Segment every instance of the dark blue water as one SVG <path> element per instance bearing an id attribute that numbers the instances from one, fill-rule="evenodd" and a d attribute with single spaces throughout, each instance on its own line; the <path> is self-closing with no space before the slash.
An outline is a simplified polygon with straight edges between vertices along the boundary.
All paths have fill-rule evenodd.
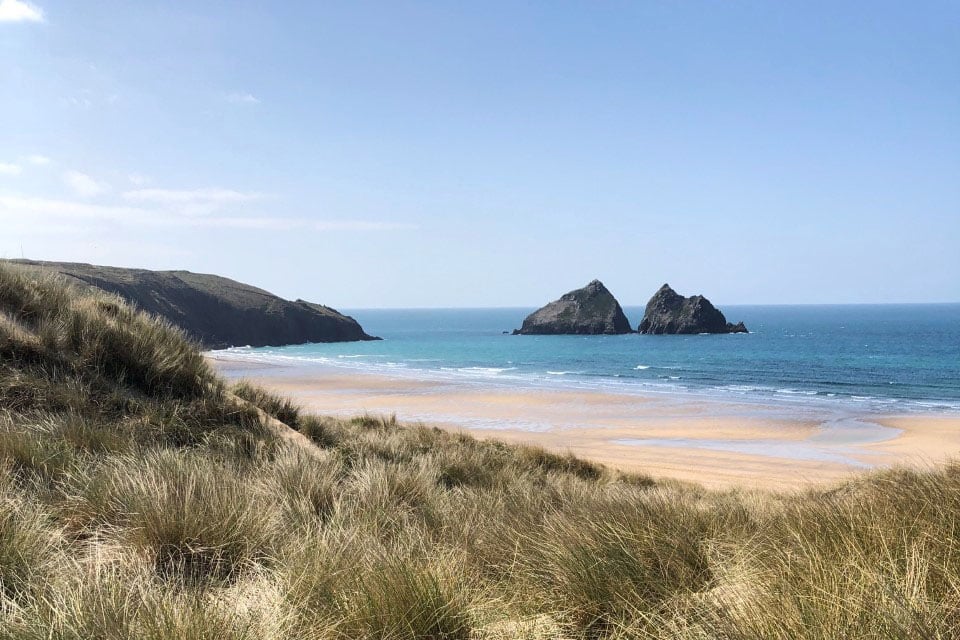
<path id="1" fill-rule="evenodd" d="M 231 351 L 259 360 L 274 360 L 431 379 L 453 379 L 488 384 L 520 386 L 574 386 L 622 391 L 705 393 L 770 400 L 857 403 L 868 409 L 896 410 L 960 411 L 960 305 L 726 306 L 723 311 L 731 321 L 744 320 L 751 334 L 676 336 L 512 336 L 501 333 L 518 327 L 530 309 L 360 310 L 350 312 L 369 333 L 385 338 L 382 342 L 302 345 L 281 348 L 237 349 Z M 635 327 L 642 316 L 642 307 L 624 309 Z"/>

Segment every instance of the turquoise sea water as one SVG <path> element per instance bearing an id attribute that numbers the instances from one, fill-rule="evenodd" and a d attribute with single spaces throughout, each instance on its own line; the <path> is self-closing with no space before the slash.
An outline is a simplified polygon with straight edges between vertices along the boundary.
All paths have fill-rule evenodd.
<path id="1" fill-rule="evenodd" d="M 518 327 L 532 309 L 348 310 L 370 333 L 385 338 L 377 342 L 299 345 L 277 348 L 234 348 L 231 353 L 242 358 L 436 380 L 455 380 L 479 385 L 589 388 L 622 392 L 708 394 L 733 399 L 854 405 L 863 410 L 889 412 L 960 412 L 960 304 L 933 305 L 723 306 L 729 321 L 744 320 L 751 334 L 675 336 L 514 336 L 501 333 Z M 641 320 L 643 308 L 629 307 L 624 309 L 634 327 Z"/>

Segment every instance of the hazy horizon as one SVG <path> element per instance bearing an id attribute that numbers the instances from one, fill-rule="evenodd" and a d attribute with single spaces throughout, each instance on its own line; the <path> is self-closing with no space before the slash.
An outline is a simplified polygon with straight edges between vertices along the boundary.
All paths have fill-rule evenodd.
<path id="1" fill-rule="evenodd" d="M 665 280 L 683 295 L 701 293 L 719 305 L 957 303 L 960 290 L 960 5 L 951 2 L 754 4 L 668 3 L 438 5 L 429 3 L 96 2 L 0 0 L 0 225 L 0 256 L 212 273 L 267 289 L 288 299 L 302 298 L 345 309 L 534 308 L 599 277 L 625 306 L 642 306 Z"/>
<path id="2" fill-rule="evenodd" d="M 950 302 L 905 302 L 858 303 L 727 303 L 720 301 L 710 301 L 717 306 L 727 308 L 762 307 L 834 307 L 857 306 L 867 307 L 876 306 L 955 306 L 960 305 L 960 301 Z M 535 310 L 550 301 L 545 301 L 540 305 L 469 307 L 344 307 L 337 310 L 344 313 L 372 311 L 470 311 L 519 310 L 517 311 Z M 625 311 L 631 309 L 641 309 L 645 308 L 645 303 L 625 303 L 621 302 L 621 306 Z"/>

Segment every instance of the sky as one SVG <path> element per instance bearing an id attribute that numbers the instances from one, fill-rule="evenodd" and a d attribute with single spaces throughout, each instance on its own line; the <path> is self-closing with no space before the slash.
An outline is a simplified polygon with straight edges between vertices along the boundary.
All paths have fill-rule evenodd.
<path id="1" fill-rule="evenodd" d="M 0 0 L 0 256 L 216 273 L 276 292 L 342 308 L 536 306 L 599 277 L 625 305 L 643 304 L 664 281 L 686 295 L 701 293 L 724 304 L 960 302 L 960 2 L 621 1 L 349 2 Z"/>

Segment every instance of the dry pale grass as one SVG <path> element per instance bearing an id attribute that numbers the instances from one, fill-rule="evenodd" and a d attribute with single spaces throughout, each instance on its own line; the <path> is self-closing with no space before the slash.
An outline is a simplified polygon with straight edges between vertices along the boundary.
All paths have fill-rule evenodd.
<path id="1" fill-rule="evenodd" d="M 346 420 L 304 415 L 291 403 L 247 384 L 228 389 L 177 330 L 136 312 L 113 297 L 79 293 L 60 283 L 0 266 L 0 603 L 0 638 L 392 639 L 619 638 L 757 639 L 774 638 L 960 638 L 960 466 L 950 465 L 931 471 L 893 470 L 870 474 L 829 490 L 790 495 L 734 491 L 718 492 L 621 473 L 578 459 L 369 416 Z M 282 437 L 290 427 L 307 439 Z"/>

